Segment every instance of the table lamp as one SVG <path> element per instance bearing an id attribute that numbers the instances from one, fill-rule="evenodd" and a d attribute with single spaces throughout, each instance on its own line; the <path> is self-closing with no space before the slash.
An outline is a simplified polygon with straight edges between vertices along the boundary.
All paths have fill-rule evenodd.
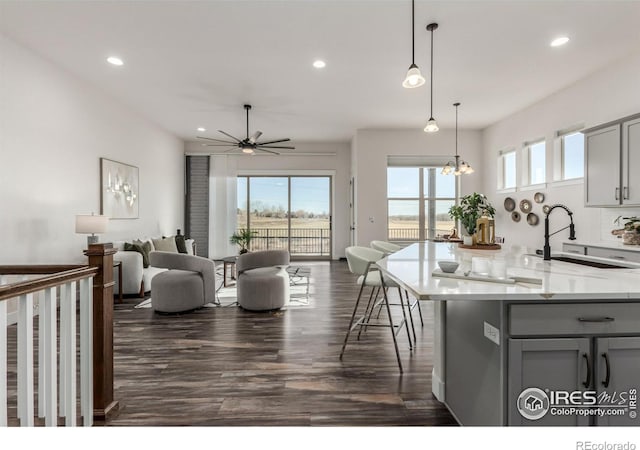
<path id="1" fill-rule="evenodd" d="M 98 243 L 98 238 L 95 234 L 105 233 L 107 229 L 108 217 L 101 215 L 94 215 L 93 213 L 90 215 L 76 215 L 76 221 L 75 232 L 78 234 L 90 234 L 87 238 L 87 245 Z"/>

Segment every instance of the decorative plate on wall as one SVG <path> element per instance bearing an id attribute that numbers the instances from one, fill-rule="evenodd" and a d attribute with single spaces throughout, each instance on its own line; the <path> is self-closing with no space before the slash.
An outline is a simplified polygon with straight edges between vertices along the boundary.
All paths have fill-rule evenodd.
<path id="1" fill-rule="evenodd" d="M 538 225 L 539 221 L 539 216 L 534 213 L 528 213 L 527 216 L 527 223 L 532 226 L 534 226 Z"/>
<path id="2" fill-rule="evenodd" d="M 515 222 L 519 222 L 521 218 L 521 216 L 519 212 L 515 211 L 513 211 L 511 215 L 512 220 Z"/>
<path id="3" fill-rule="evenodd" d="M 520 202 L 520 209 L 523 213 L 527 213 L 531 212 L 532 206 L 531 202 L 530 201 L 525 199 Z"/>
<path id="4" fill-rule="evenodd" d="M 537 203 L 541 203 L 544 201 L 545 197 L 544 193 L 538 192 L 534 195 L 534 201 Z"/>
<path id="5" fill-rule="evenodd" d="M 544 214 L 548 214 L 550 210 L 550 206 L 548 205 L 544 205 L 542 209 Z"/>
<path id="6" fill-rule="evenodd" d="M 506 197 L 504 201 L 504 207 L 506 211 L 511 212 L 515 209 L 516 205 L 516 203 L 514 199 L 510 197 Z"/>

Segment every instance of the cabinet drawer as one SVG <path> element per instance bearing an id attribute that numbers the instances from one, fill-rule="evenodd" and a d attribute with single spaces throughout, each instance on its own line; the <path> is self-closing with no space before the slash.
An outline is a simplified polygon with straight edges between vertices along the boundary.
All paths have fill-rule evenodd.
<path id="1" fill-rule="evenodd" d="M 572 244 L 568 244 L 564 243 L 562 249 L 563 247 L 563 252 L 572 253 L 583 255 L 587 254 L 586 253 L 586 247 L 584 246 Z"/>
<path id="2" fill-rule="evenodd" d="M 541 336 L 550 335 L 572 335 L 628 333 L 640 334 L 640 303 L 596 303 L 590 304 L 583 303 L 579 304 L 525 305 L 510 305 L 509 329 L 512 336 L 537 335 Z"/>
<path id="3" fill-rule="evenodd" d="M 587 255 L 592 256 L 631 262 L 636 262 L 640 263 L 640 252 L 620 250 L 616 249 L 611 249 L 596 247 L 587 247 L 586 252 Z"/>

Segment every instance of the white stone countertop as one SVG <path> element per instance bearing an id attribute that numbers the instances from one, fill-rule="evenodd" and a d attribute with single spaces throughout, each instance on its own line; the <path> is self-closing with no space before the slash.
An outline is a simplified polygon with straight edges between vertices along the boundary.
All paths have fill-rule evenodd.
<path id="1" fill-rule="evenodd" d="M 640 264 L 624 263 L 629 268 L 603 269 L 554 260 L 545 261 L 532 250 L 517 246 L 505 246 L 500 250 L 469 250 L 460 248 L 454 243 L 421 242 L 409 246 L 381 260 L 377 264 L 384 274 L 399 283 L 417 298 L 424 300 L 496 300 L 552 302 L 566 300 L 599 300 L 610 301 L 631 300 L 640 301 Z M 513 276 L 542 279 L 542 285 L 524 283 L 506 284 L 484 281 L 474 281 L 434 277 L 431 273 L 438 268 L 437 260 L 455 260 L 461 264 L 455 273 L 463 273 L 471 269 L 471 258 L 475 256 L 506 259 L 508 278 Z M 580 256 L 584 259 L 615 264 L 621 262 L 600 258 Z M 552 253 L 556 255 L 576 256 L 571 254 Z"/>

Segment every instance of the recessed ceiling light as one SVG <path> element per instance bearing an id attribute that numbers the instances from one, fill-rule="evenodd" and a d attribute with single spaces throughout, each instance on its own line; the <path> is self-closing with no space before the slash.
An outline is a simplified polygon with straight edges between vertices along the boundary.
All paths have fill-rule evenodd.
<path id="1" fill-rule="evenodd" d="M 113 65 L 120 66 L 121 66 L 124 64 L 122 59 L 119 58 L 114 56 L 112 56 L 107 58 L 107 62 L 108 62 Z"/>
<path id="2" fill-rule="evenodd" d="M 324 68 L 326 65 L 326 63 L 322 60 L 317 60 L 313 62 L 313 66 L 318 69 Z"/>
<path id="3" fill-rule="evenodd" d="M 556 47 L 561 46 L 565 44 L 569 41 L 569 38 L 565 36 L 561 36 L 563 37 L 559 37 L 553 40 L 550 45 L 553 47 Z"/>
<path id="4" fill-rule="evenodd" d="M 197 131 L 201 132 L 205 132 L 207 130 L 203 127 L 199 127 L 198 126 Z"/>

